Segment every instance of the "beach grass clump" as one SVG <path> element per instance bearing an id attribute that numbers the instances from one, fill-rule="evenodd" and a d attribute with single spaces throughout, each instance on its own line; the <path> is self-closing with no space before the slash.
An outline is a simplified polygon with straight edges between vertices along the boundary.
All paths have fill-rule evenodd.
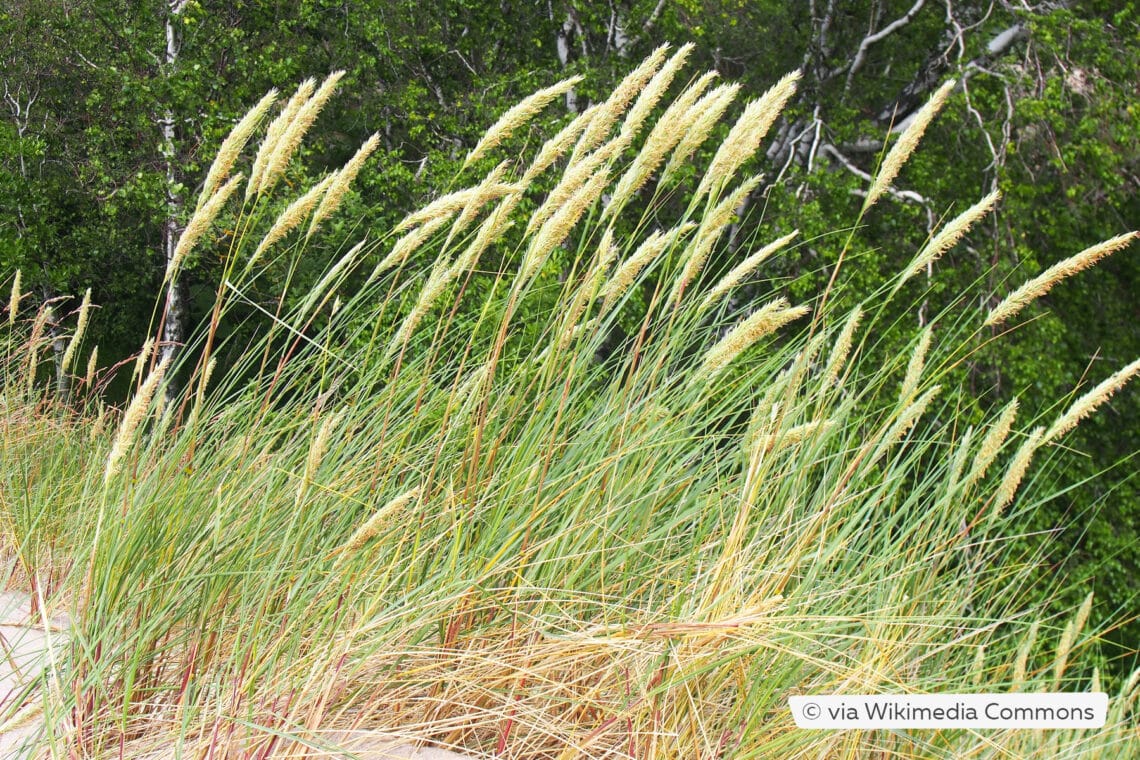
<path id="1" fill-rule="evenodd" d="M 686 162 L 713 127 L 695 113 L 678 120 L 697 131 L 665 139 L 654 125 L 634 158 L 634 132 L 681 101 L 685 115 L 707 100 L 720 118 L 738 90 L 700 78 L 671 102 L 668 87 L 684 59 L 659 49 L 594 115 L 538 151 L 464 183 L 330 262 L 316 286 L 261 314 L 266 327 L 239 351 L 227 330 L 227 313 L 250 307 L 256 257 L 281 266 L 321 251 L 319 231 L 321 199 L 339 180 L 274 200 L 275 179 L 332 89 L 305 82 L 263 134 L 213 309 L 173 361 L 140 357 L 136 390 L 124 411 L 87 407 L 64 414 L 36 377 L 44 356 L 43 324 L 17 296 L 4 340 L 0 482 L 3 553 L 21 560 L 9 582 L 51 583 L 44 601 L 72 615 L 71 645 L 44 686 L 26 697 L 44 713 L 39 746 L 51 757 L 299 757 L 333 752 L 338 731 L 378 730 L 480 756 L 543 757 L 956 757 L 1053 757 L 1135 752 L 1135 677 L 1114 690 L 1110 723 L 1087 731 L 814 732 L 795 728 L 788 695 L 1088 690 L 1101 682 L 1091 666 L 1104 628 L 1088 600 L 1066 624 L 1026 606 L 1026 589 L 1050 599 L 1069 589 L 1013 548 L 1026 512 L 1047 497 L 1033 471 L 1060 461 L 1054 443 L 1136 374 L 1132 364 L 1077 400 L 1052 428 L 1019 417 L 1016 401 L 992 412 L 977 429 L 963 420 L 954 371 L 988 334 L 983 312 L 932 314 L 916 337 L 886 313 L 890 283 L 840 311 L 838 298 L 799 303 L 777 290 L 760 300 L 725 298 L 796 234 L 747 251 L 719 283 L 696 276 L 740 200 L 726 189 L 761 185 L 736 176 L 788 99 L 795 75 L 745 109 L 697 190 L 710 196 L 668 219 L 655 173 L 670 148 Z M 469 155 L 466 170 L 571 86 L 569 79 L 511 109 Z M 952 232 L 955 240 L 997 200 L 989 197 Z M 901 361 L 879 361 L 881 345 L 910 344 Z M 946 248 L 938 238 L 915 261 L 933 260 Z M 607 345 L 620 323 L 633 325 L 616 349 Z M 653 105 L 634 98 L 654 81 Z M 878 176 L 881 195 L 898 165 Z M 276 201 L 284 216 L 257 211 Z"/>

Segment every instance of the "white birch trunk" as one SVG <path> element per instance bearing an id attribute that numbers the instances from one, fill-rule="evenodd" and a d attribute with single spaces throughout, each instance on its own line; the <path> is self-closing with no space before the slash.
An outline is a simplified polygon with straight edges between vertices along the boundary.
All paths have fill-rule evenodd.
<path id="1" fill-rule="evenodd" d="M 170 266 L 181 231 L 179 220 L 183 211 L 184 201 L 179 191 L 175 168 L 175 139 L 173 110 L 168 105 L 160 122 L 162 138 L 162 150 L 166 179 L 166 218 L 163 225 L 162 242 L 164 258 L 164 268 Z M 172 357 L 185 339 L 186 329 L 186 292 L 177 276 L 168 283 L 163 320 L 163 329 L 157 358 L 159 362 Z M 179 50 L 179 42 L 175 25 L 176 18 L 185 8 L 185 0 L 168 0 L 165 27 L 166 46 L 164 59 L 163 76 L 169 77 L 177 63 Z"/>

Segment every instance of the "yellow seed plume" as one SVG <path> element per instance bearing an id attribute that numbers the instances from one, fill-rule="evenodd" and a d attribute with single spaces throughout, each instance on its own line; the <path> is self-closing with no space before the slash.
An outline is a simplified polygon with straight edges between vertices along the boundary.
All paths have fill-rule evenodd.
<path id="1" fill-rule="evenodd" d="M 503 183 L 486 186 L 482 184 L 450 193 L 440 197 L 404 218 L 392 231 L 398 234 L 414 226 L 433 220 L 442 215 L 449 216 L 462 211 L 472 203 L 482 205 L 510 194 L 519 192 L 523 189 L 519 185 Z"/>
<path id="2" fill-rule="evenodd" d="M 1000 198 L 1000 192 L 994 191 L 950 222 L 923 247 L 904 271 L 895 286 L 896 291 L 906 281 L 924 269 L 957 243 L 973 225 L 989 212 Z"/>
<path id="3" fill-rule="evenodd" d="M 136 360 L 132 377 L 132 381 L 136 378 L 142 378 L 144 371 L 149 360 L 155 344 L 154 337 L 148 337 L 145 341 Z"/>
<path id="4" fill-rule="evenodd" d="M 310 98 L 316 86 L 315 79 L 309 78 L 302 82 L 267 130 L 254 161 L 246 188 L 245 196 L 247 200 L 256 193 L 260 192 L 261 183 L 266 170 L 274 154 L 278 144 L 300 109 Z"/>
<path id="5" fill-rule="evenodd" d="M 710 291 L 702 303 L 701 309 L 706 310 L 720 298 L 734 288 L 742 281 L 749 276 L 766 260 L 774 253 L 782 249 L 798 235 L 798 229 L 770 243 L 751 255 L 727 273 Z"/>
<path id="6" fill-rule="evenodd" d="M 932 338 L 932 328 L 928 325 L 923 331 L 911 355 L 900 389 L 900 403 L 906 403 L 911 399 L 917 389 L 921 374 L 924 368 L 925 360 Z"/>
<path id="7" fill-rule="evenodd" d="M 298 505 L 303 500 L 308 488 L 321 464 L 328 447 L 329 438 L 332 430 L 339 421 L 341 412 L 324 418 L 310 446 L 303 474 L 297 490 L 296 499 Z"/>
<path id="8" fill-rule="evenodd" d="M 61 372 L 66 373 L 69 369 L 79 344 L 83 337 L 88 322 L 91 303 L 91 289 L 88 288 L 81 303 L 75 332 L 68 344 L 61 362 Z"/>
<path id="9" fill-rule="evenodd" d="M 567 200 L 533 236 L 520 269 L 519 282 L 522 286 L 530 281 L 542 266 L 550 252 L 564 240 L 584 213 L 600 195 L 610 179 L 608 170 L 599 170 Z"/>
<path id="10" fill-rule="evenodd" d="M 220 211 L 243 179 L 243 175 L 239 173 L 233 177 L 196 210 L 180 236 L 165 272 L 165 282 L 174 282 L 185 256 L 189 253 L 216 218 Z"/>
<path id="11" fill-rule="evenodd" d="M 1027 471 L 1035 452 L 1040 445 L 1045 429 L 1042 425 L 1034 429 L 1018 449 L 1008 466 L 994 498 L 993 517 L 998 518 L 1013 498 Z"/>
<path id="12" fill-rule="evenodd" d="M 473 270 L 479 258 L 487 247 L 501 236 L 514 223 L 509 217 L 522 198 L 522 193 L 515 193 L 504 198 L 490 215 L 486 218 L 477 231 L 474 239 L 462 253 L 457 257 L 453 266 L 453 276 Z"/>
<path id="13" fill-rule="evenodd" d="M 573 76 L 532 94 L 503 114 L 496 123 L 489 128 L 474 148 L 470 151 L 463 164 L 464 168 L 480 158 L 506 139 L 517 129 L 528 122 L 551 102 L 567 92 L 582 80 L 582 76 Z"/>
<path id="14" fill-rule="evenodd" d="M 435 265 L 411 312 L 406 317 L 392 338 L 388 346 L 387 355 L 391 356 L 408 340 L 423 317 L 455 276 L 455 271 L 446 260 L 440 259 Z"/>
<path id="15" fill-rule="evenodd" d="M 94 382 L 95 374 L 98 364 L 98 346 L 96 345 L 92 350 L 87 363 L 85 382 L 86 387 L 91 388 Z"/>
<path id="16" fill-rule="evenodd" d="M 331 96 L 345 72 L 341 70 L 330 74 L 312 96 L 301 105 L 275 145 L 272 154 L 268 159 L 257 192 L 261 195 L 271 190 L 277 181 L 283 174 L 292 156 L 300 145 L 304 137 Z"/>
<path id="17" fill-rule="evenodd" d="M 709 351 L 696 374 L 697 379 L 709 379 L 723 369 L 745 350 L 758 340 L 785 325 L 809 313 L 810 309 L 805 306 L 789 307 L 787 300 L 781 297 L 763 306 L 734 328 Z"/>
<path id="18" fill-rule="evenodd" d="M 1094 265 L 1109 255 L 1128 246 L 1140 233 L 1135 231 L 1120 235 L 1088 248 L 1081 252 L 1054 265 L 1037 277 L 1027 282 L 1008 296 L 996 307 L 991 311 L 984 322 L 986 327 L 1001 324 L 1014 316 L 1033 301 L 1049 292 L 1058 282 Z"/>
<path id="19" fill-rule="evenodd" d="M 585 129 L 589 122 L 597 112 L 597 106 L 592 106 L 574 118 L 553 137 L 546 141 L 522 177 L 521 184 L 526 185 L 552 165 L 555 161 L 565 153 Z"/>
<path id="20" fill-rule="evenodd" d="M 1049 429 L 1042 442 L 1047 442 L 1063 436 L 1077 426 L 1079 422 L 1090 415 L 1126 384 L 1133 377 L 1140 372 L 1140 359 L 1137 359 L 1103 381 L 1075 402 Z"/>
<path id="21" fill-rule="evenodd" d="M 636 95 L 644 90 L 647 83 L 660 67 L 669 47 L 667 44 L 657 48 L 633 71 L 618 84 L 590 121 L 573 151 L 570 160 L 572 164 L 600 144 L 610 132 L 612 127 Z M 631 135 L 622 135 L 622 145 L 628 144 Z"/>
<path id="22" fill-rule="evenodd" d="M 361 526 L 352 535 L 335 553 L 351 552 L 358 551 L 379 533 L 385 523 L 394 516 L 419 500 L 422 488 L 416 487 L 395 497 L 381 507 Z"/>
<path id="23" fill-rule="evenodd" d="M 682 237 L 697 226 L 692 223 L 687 223 L 670 231 L 655 231 L 643 242 L 629 259 L 620 266 L 603 290 L 604 301 L 602 307 L 603 311 L 622 297 L 633 284 L 638 276 L 649 263 L 655 259 L 667 248 L 673 245 Z"/>
<path id="24" fill-rule="evenodd" d="M 399 239 L 389 254 L 377 264 L 368 280 L 370 282 L 387 270 L 401 265 L 411 253 L 417 249 L 429 238 L 451 219 L 451 214 L 445 214 L 435 218 Z"/>
<path id="25" fill-rule="evenodd" d="M 917 113 L 889 151 L 873 182 L 863 205 L 864 211 L 871 206 L 884 194 L 894 181 L 902 167 L 916 148 L 924 133 L 936 114 L 940 111 L 955 84 L 955 80 L 949 80 L 940 87 Z"/>
<path id="26" fill-rule="evenodd" d="M 886 447 L 895 445 L 905 437 L 914 427 L 932 400 L 940 394 L 941 385 L 934 385 L 903 409 L 884 437 L 884 445 L 878 448 L 875 453 L 868 461 L 865 466 L 869 468 L 885 453 Z"/>
<path id="27" fill-rule="evenodd" d="M 756 175 L 747 180 L 731 194 L 723 199 L 703 216 L 699 229 L 692 244 L 688 249 L 682 271 L 675 284 L 671 298 L 671 304 L 677 304 L 687 288 L 696 278 L 704 267 L 713 246 L 720 237 L 723 231 L 736 217 L 738 211 L 747 197 L 763 179 L 763 175 Z"/>
<path id="28" fill-rule="evenodd" d="M 106 462 L 104 474 L 104 485 L 117 474 L 121 468 L 122 460 L 133 444 L 136 432 L 145 416 L 155 392 L 163 377 L 171 360 L 168 356 L 152 371 L 133 398 L 127 409 L 119 426 Z"/>
<path id="29" fill-rule="evenodd" d="M 835 428 L 836 424 L 834 420 L 825 420 L 821 421 L 812 421 L 794 426 L 782 432 L 757 436 L 750 447 L 753 449 L 752 458 L 759 453 L 767 454 L 776 449 L 796 444 L 816 435 L 827 432 Z"/>
<path id="30" fill-rule="evenodd" d="M 1019 646 L 1016 654 L 1014 666 L 1011 691 L 1017 691 L 1026 682 L 1028 658 L 1036 641 L 1040 625 L 1040 620 L 1034 620 L 1030 626 L 1025 638 Z"/>
<path id="31" fill-rule="evenodd" d="M 11 328 L 14 324 L 19 307 L 19 303 L 22 297 L 21 289 L 22 279 L 22 270 L 17 269 L 13 280 L 8 308 L 9 308 L 8 323 Z"/>
<path id="32" fill-rule="evenodd" d="M 259 244 L 246 266 L 247 270 L 253 266 L 267 249 L 278 242 L 305 220 L 337 176 L 333 174 L 328 176 L 290 204 L 277 218 L 274 223 Z"/>
<path id="33" fill-rule="evenodd" d="M 541 206 L 531 215 L 526 230 L 528 235 L 538 229 L 567 204 L 570 198 L 585 185 L 604 171 L 608 172 L 608 166 L 618 151 L 618 143 L 611 141 L 588 156 L 568 166 L 559 182 L 549 193 Z"/>
<path id="34" fill-rule="evenodd" d="M 621 133 L 630 139 L 637 134 L 653 109 L 669 87 L 676 74 L 683 65 L 694 47 L 693 43 L 686 43 L 667 61 L 645 86 L 629 111 L 621 127 Z"/>
<path id="35" fill-rule="evenodd" d="M 830 388 L 836 384 L 840 373 L 845 364 L 853 344 L 853 337 L 863 317 L 863 310 L 857 305 L 849 314 L 827 360 L 822 377 L 821 387 L 825 389 Z"/>
<path id="36" fill-rule="evenodd" d="M 1057 689 L 1064 674 L 1073 645 L 1083 629 L 1090 614 L 1094 596 L 1093 592 L 1089 592 L 1086 596 L 1073 620 L 1066 626 L 1059 641 L 1053 668 L 1053 688 Z"/>
<path id="37" fill-rule="evenodd" d="M 748 104 L 742 114 L 716 152 L 694 196 L 698 198 L 707 193 L 717 194 L 718 189 L 730 182 L 736 172 L 757 150 L 761 142 L 796 90 L 796 86 L 801 76 L 800 71 L 793 71 L 782 78 L 759 99 Z"/>
<path id="38" fill-rule="evenodd" d="M 224 139 L 208 172 L 196 207 L 201 208 L 209 199 L 228 176 L 241 153 L 268 110 L 275 101 L 279 92 L 272 88 L 254 107 L 250 109 Z"/>
<path id="39" fill-rule="evenodd" d="M 650 178 L 668 154 L 685 135 L 687 126 L 685 119 L 694 120 L 698 114 L 692 109 L 694 103 L 704 92 L 708 85 L 716 76 L 716 72 L 708 72 L 683 92 L 666 110 L 649 134 L 644 145 L 616 185 L 612 199 L 607 208 L 607 215 L 616 215 L 628 201 Z"/>
<path id="40" fill-rule="evenodd" d="M 694 103 L 677 121 L 677 129 L 682 135 L 662 173 L 660 184 L 665 185 L 706 139 L 738 93 L 740 88 L 738 82 L 717 87 Z"/>
<path id="41" fill-rule="evenodd" d="M 307 237 L 314 233 L 322 221 L 329 217 L 339 206 L 344 196 L 366 161 L 379 145 L 379 135 L 374 133 L 362 145 L 350 160 L 338 171 L 334 174 L 334 178 L 312 217 L 308 231 Z"/>
<path id="42" fill-rule="evenodd" d="M 1015 397 L 1006 405 L 985 437 L 975 457 L 969 474 L 964 485 L 969 487 L 984 477 L 989 467 L 993 463 L 1009 435 L 1019 409 L 1019 400 Z"/>

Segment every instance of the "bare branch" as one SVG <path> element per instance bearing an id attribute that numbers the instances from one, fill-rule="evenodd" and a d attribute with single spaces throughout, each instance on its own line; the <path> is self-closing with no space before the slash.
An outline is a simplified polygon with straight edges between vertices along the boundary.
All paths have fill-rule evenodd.
<path id="1" fill-rule="evenodd" d="M 865 62 L 868 49 L 873 45 L 907 25 L 924 6 L 926 0 L 917 0 L 908 12 L 888 25 L 878 32 L 868 35 L 863 39 L 849 68 L 844 90 L 845 93 L 850 90 L 854 76 L 861 69 Z"/>

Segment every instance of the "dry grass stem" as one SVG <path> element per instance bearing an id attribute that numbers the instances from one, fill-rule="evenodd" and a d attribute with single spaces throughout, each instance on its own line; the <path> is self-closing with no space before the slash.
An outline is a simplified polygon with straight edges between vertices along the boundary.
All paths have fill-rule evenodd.
<path id="1" fill-rule="evenodd" d="M 1041 426 L 1034 429 L 1021 445 L 1010 462 L 994 497 L 993 515 L 995 519 L 1000 517 L 1006 506 L 1011 503 L 1027 471 L 1035 452 L 1041 443 L 1045 428 Z"/>
<path id="2" fill-rule="evenodd" d="M 333 175 L 334 178 L 312 217 L 307 235 L 311 236 L 316 230 L 322 221 L 330 216 L 339 206 L 352 183 L 368 158 L 379 145 L 379 133 L 373 133 L 345 165 Z"/>
<path id="3" fill-rule="evenodd" d="M 1008 296 L 989 313 L 984 323 L 985 326 L 998 325 L 1010 319 L 1032 302 L 1049 292 L 1058 282 L 1090 267 L 1109 255 L 1128 246 L 1140 233 L 1130 232 L 1115 237 L 1093 246 L 1052 266 L 1040 275 L 1027 282 Z"/>
<path id="4" fill-rule="evenodd" d="M 738 285 L 746 278 L 750 276 L 757 268 L 773 254 L 781 250 L 798 235 L 798 229 L 770 243 L 751 255 L 731 270 L 713 287 L 705 298 L 701 306 L 702 310 L 706 310 L 719 299 Z"/>
<path id="5" fill-rule="evenodd" d="M 943 227 L 920 251 L 903 273 L 896 285 L 896 290 L 905 282 L 927 267 L 958 242 L 972 226 L 989 212 L 1000 198 L 1000 192 L 994 191 Z"/>
<path id="6" fill-rule="evenodd" d="M 328 101 L 345 72 L 341 70 L 330 74 L 312 96 L 301 105 L 275 145 L 272 154 L 268 159 L 257 192 L 265 193 L 271 190 L 277 181 L 283 174 L 290 160 L 321 111 Z"/>
<path id="7" fill-rule="evenodd" d="M 242 181 L 244 176 L 239 172 L 231 178 L 195 212 L 180 236 L 171 259 L 167 264 L 164 281 L 169 283 L 174 281 L 186 256 L 194 247 L 205 232 L 214 221 L 222 208 Z"/>
<path id="8" fill-rule="evenodd" d="M 128 407 L 118 428 L 104 468 L 104 486 L 119 472 L 124 457 L 129 451 L 132 445 L 138 428 L 145 416 L 155 392 L 165 373 L 170 361 L 169 356 L 157 365 L 136 393 Z"/>
<path id="9" fill-rule="evenodd" d="M 1073 429 L 1084 419 L 1093 413 L 1096 409 L 1107 401 L 1133 377 L 1140 372 L 1140 359 L 1137 359 L 1103 381 L 1075 402 L 1049 429 L 1043 439 L 1042 443 L 1057 439 Z"/>
<path id="10" fill-rule="evenodd" d="M 61 362 L 61 372 L 67 373 L 73 360 L 79 344 L 82 340 L 87 326 L 91 304 L 91 289 L 88 287 L 81 303 L 75 331 L 66 349 Z"/>
<path id="11" fill-rule="evenodd" d="M 930 123 L 941 109 L 956 83 L 955 80 L 949 80 L 939 88 L 916 114 L 889 151 L 873 182 L 863 205 L 864 211 L 874 204 L 890 187 L 904 164 L 913 153 Z"/>
<path id="12" fill-rule="evenodd" d="M 745 350 L 763 337 L 810 312 L 810 308 L 803 306 L 789 307 L 787 300 L 781 297 L 763 306 L 734 328 L 709 351 L 696 374 L 697 379 L 709 379 L 723 369 Z"/>
<path id="13" fill-rule="evenodd" d="M 532 94 L 503 114 L 496 123 L 489 128 L 474 148 L 470 151 L 463 164 L 464 168 L 480 158 L 510 136 L 518 128 L 527 123 L 553 100 L 563 95 L 581 81 L 582 76 L 573 76 Z"/>
<path id="14" fill-rule="evenodd" d="M 247 200 L 255 194 L 259 193 L 263 176 L 275 152 L 277 145 L 302 106 L 311 96 L 316 86 L 315 79 L 309 78 L 302 82 L 278 115 L 270 124 L 256 154 L 246 189 L 245 196 Z"/>
<path id="15" fill-rule="evenodd" d="M 967 488 L 982 479 L 990 466 L 995 460 L 1012 429 L 1019 407 L 1019 400 L 1015 397 L 1005 406 L 983 440 L 975 457 L 965 484 Z"/>
<path id="16" fill-rule="evenodd" d="M 796 90 L 796 85 L 802 75 L 798 70 L 784 76 L 760 98 L 748 104 L 742 114 L 716 152 L 693 197 L 695 201 L 708 192 L 714 195 L 735 176 L 736 172 L 756 151 L 772 125 Z"/>
<path id="17" fill-rule="evenodd" d="M 277 89 L 271 89 L 255 106 L 248 111 L 222 142 L 208 172 L 198 199 L 198 209 L 203 206 L 227 177 L 250 138 L 259 125 L 268 110 L 276 100 L 278 93 Z"/>
<path id="18" fill-rule="evenodd" d="M 281 240 L 304 221 L 320 200 L 335 178 L 336 174 L 330 174 L 294 201 L 279 215 L 270 229 L 264 236 L 247 264 L 247 269 L 253 266 L 267 249 Z"/>

